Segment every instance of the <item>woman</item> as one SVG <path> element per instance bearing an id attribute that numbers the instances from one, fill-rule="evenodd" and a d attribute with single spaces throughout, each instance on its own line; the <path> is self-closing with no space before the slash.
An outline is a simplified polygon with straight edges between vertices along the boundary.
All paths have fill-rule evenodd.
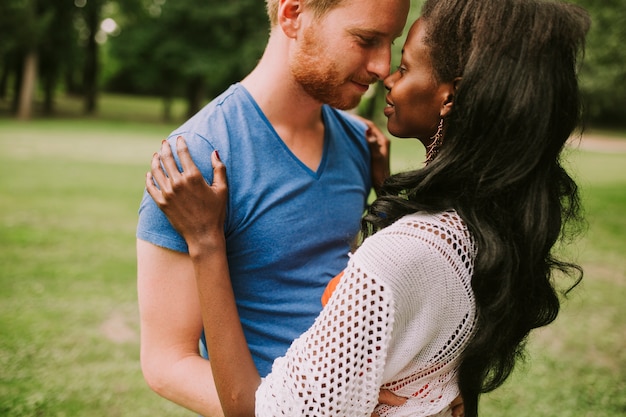
<path id="1" fill-rule="evenodd" d="M 336 289 L 313 326 L 293 343 L 286 356 L 275 360 L 272 372 L 261 381 L 252 362 L 238 320 L 230 284 L 223 227 L 227 196 L 225 165 L 214 152 L 215 179 L 211 187 L 198 175 L 182 138 L 177 145 L 184 174 L 179 173 L 168 144 L 155 157 L 146 182 L 147 189 L 189 244 L 203 309 L 203 319 L 214 376 L 225 415 L 298 415 L 367 416 L 374 411 L 385 416 L 449 416 L 449 402 L 462 393 L 466 416 L 477 416 L 479 394 L 495 389 L 507 379 L 521 353 L 530 330 L 553 322 L 559 310 L 559 300 L 552 282 L 555 271 L 567 272 L 577 284 L 583 274 L 579 266 L 557 258 L 553 246 L 581 220 L 577 186 L 560 164 L 561 150 L 579 122 L 580 105 L 575 66 L 590 22 L 586 12 L 575 6 L 545 0 L 427 0 L 405 43 L 401 64 L 395 73 L 386 78 L 388 130 L 398 137 L 417 137 L 428 149 L 425 168 L 389 177 L 362 222 L 363 242 L 352 256 Z M 376 406 L 380 386 L 408 399 L 401 407 Z"/>

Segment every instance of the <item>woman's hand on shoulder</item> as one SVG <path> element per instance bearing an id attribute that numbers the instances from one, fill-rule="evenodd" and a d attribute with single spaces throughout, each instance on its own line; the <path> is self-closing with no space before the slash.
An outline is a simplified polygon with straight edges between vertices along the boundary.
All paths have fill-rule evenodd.
<path id="1" fill-rule="evenodd" d="M 360 120 L 365 123 L 367 127 L 366 134 L 366 139 L 370 149 L 371 155 L 371 174 L 372 186 L 377 193 L 383 183 L 390 175 L 390 141 L 376 124 L 371 121 L 360 116 L 355 116 Z"/>
<path id="2" fill-rule="evenodd" d="M 183 137 L 179 136 L 176 141 L 176 147 L 182 169 L 182 173 L 178 168 L 168 141 L 163 141 L 160 152 L 153 155 L 151 169 L 146 176 L 146 189 L 158 206 L 165 214 L 173 226 L 185 239 L 189 247 L 190 254 L 194 248 L 202 251 L 224 245 L 224 225 L 228 195 L 226 168 L 220 159 L 217 151 L 213 151 L 211 158 L 214 176 L 213 184 L 208 184 L 192 159 L 186 143 Z"/>

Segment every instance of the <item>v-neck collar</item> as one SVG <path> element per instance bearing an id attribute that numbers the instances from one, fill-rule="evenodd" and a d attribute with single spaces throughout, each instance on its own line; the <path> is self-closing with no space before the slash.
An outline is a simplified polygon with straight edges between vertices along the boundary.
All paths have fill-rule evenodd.
<path id="1" fill-rule="evenodd" d="M 256 110 L 258 115 L 272 133 L 272 136 L 292 159 L 298 165 L 309 175 L 318 180 L 322 175 L 326 165 L 330 139 L 328 124 L 328 112 L 329 110 L 327 105 L 322 105 L 322 119 L 324 126 L 324 142 L 322 155 L 317 170 L 313 170 L 305 164 L 292 152 L 279 135 L 256 101 L 249 92 L 242 84 L 238 84 L 238 85 L 246 95 Z"/>

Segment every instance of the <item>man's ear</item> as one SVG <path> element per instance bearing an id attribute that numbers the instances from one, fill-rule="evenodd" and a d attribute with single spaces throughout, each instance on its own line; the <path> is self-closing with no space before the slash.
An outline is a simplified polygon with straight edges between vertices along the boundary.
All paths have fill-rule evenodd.
<path id="1" fill-rule="evenodd" d="M 301 22 L 302 5 L 300 0 L 280 0 L 278 12 L 278 23 L 287 37 L 295 38 L 298 30 L 300 28 Z"/>
<path id="2" fill-rule="evenodd" d="M 445 96 L 442 105 L 440 112 L 440 116 L 443 118 L 449 114 L 452 109 L 458 86 L 462 78 L 457 76 L 451 83 L 445 83 L 443 92 Z"/>

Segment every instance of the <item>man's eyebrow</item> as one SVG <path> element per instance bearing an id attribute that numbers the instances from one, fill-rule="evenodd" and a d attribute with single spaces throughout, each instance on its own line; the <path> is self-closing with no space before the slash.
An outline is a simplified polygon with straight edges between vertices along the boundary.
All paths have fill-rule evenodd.
<path id="1" fill-rule="evenodd" d="M 383 32 L 373 29 L 369 29 L 354 27 L 356 28 L 349 29 L 349 32 L 354 35 L 372 37 L 384 37 L 389 36 L 384 32 Z M 392 35 L 394 39 L 400 37 L 402 34 L 402 30 L 400 33 Z"/>

